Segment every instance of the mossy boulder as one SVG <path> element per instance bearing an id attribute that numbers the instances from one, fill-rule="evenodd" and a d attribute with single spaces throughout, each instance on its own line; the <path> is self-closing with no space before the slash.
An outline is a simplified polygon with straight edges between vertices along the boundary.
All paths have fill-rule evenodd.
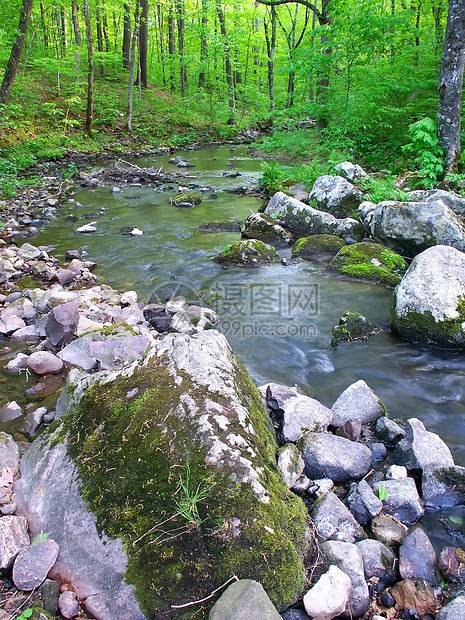
<path id="1" fill-rule="evenodd" d="M 301 238 L 297 240 L 292 250 L 292 257 L 318 261 L 328 261 L 333 259 L 336 255 L 346 244 L 340 237 L 333 235 L 319 234 Z"/>
<path id="2" fill-rule="evenodd" d="M 275 462 L 276 446 L 273 430 L 259 393 L 223 336 L 214 330 L 194 335 L 170 334 L 161 339 L 142 364 L 136 362 L 119 371 L 107 371 L 84 376 L 71 370 L 71 381 L 62 396 L 57 410 L 67 413 L 33 444 L 22 461 L 22 477 L 15 487 L 19 513 L 27 515 L 32 537 L 44 530 L 60 545 L 60 555 L 53 572 L 73 584 L 90 615 L 100 620 L 142 620 L 148 617 L 205 618 L 209 604 L 178 610 L 172 607 L 205 597 L 233 575 L 258 580 L 279 610 L 296 601 L 304 582 L 302 556 L 305 550 L 306 510 L 300 498 L 289 494 Z"/>
<path id="3" fill-rule="evenodd" d="M 243 234 L 246 237 L 250 239 L 257 239 L 278 247 L 290 245 L 292 241 L 292 234 L 270 217 L 261 213 L 252 213 L 246 220 L 244 225 Z"/>
<path id="4" fill-rule="evenodd" d="M 410 341 L 448 348 L 465 348 L 465 254 L 454 248 L 447 246 L 435 246 L 424 251 L 413 260 L 406 274 L 393 294 L 391 312 L 391 328 L 403 338 Z"/>
<path id="5" fill-rule="evenodd" d="M 364 316 L 359 313 L 347 311 L 343 314 L 338 323 L 332 330 L 332 335 L 331 346 L 336 346 L 343 342 L 349 342 L 358 340 L 367 341 L 371 336 L 382 332 L 382 329 L 378 326 L 372 323 Z"/>
<path id="6" fill-rule="evenodd" d="M 278 261 L 278 255 L 276 249 L 272 246 L 265 243 L 259 240 L 253 239 L 251 240 L 244 240 L 238 241 L 229 246 L 220 254 L 213 259 L 219 263 L 243 266 L 256 267 Z"/>
<path id="7" fill-rule="evenodd" d="M 202 201 L 200 197 L 196 194 L 192 192 L 187 192 L 178 194 L 171 199 L 170 198 L 170 203 L 174 206 L 178 207 L 191 208 L 201 203 Z"/>
<path id="8" fill-rule="evenodd" d="M 348 246 L 342 249 L 330 263 L 330 269 L 345 277 L 352 279 L 359 279 L 393 287 L 398 284 L 407 268 L 407 263 L 402 257 L 391 250 L 375 243 L 365 242 Z"/>

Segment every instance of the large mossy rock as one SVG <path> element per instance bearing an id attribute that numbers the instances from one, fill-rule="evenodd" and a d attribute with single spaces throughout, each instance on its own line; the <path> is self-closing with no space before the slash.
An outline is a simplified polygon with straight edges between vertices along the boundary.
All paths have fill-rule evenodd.
<path id="1" fill-rule="evenodd" d="M 147 617 L 189 617 L 196 607 L 175 611 L 170 606 L 201 599 L 234 575 L 259 581 L 279 610 L 294 602 L 303 585 L 302 555 L 305 549 L 306 511 L 301 499 L 289 494 L 275 463 L 276 443 L 268 416 L 258 391 L 236 358 L 223 335 L 211 330 L 192 336 L 171 333 L 159 341 L 142 363 L 135 362 L 121 370 L 101 372 L 90 375 L 71 370 L 71 381 L 59 400 L 58 410 L 66 413 L 32 445 L 22 460 L 22 477 L 16 485 L 18 512 L 28 517 L 32 538 L 43 530 L 61 545 L 54 575 L 72 583 L 91 616 L 101 620 L 140 620 Z"/>
<path id="2" fill-rule="evenodd" d="M 302 258 L 307 260 L 324 261 L 332 260 L 335 256 L 346 244 L 340 237 L 333 235 L 328 235 L 318 234 L 301 238 L 297 240 L 292 250 L 292 258 Z"/>
<path id="3" fill-rule="evenodd" d="M 274 245 L 278 247 L 291 245 L 292 239 L 292 234 L 266 214 L 258 213 L 254 213 L 248 216 L 244 224 L 243 235 L 250 239 L 257 239 L 270 244 Z"/>
<path id="4" fill-rule="evenodd" d="M 352 218 L 346 218 L 338 219 L 329 213 L 315 209 L 281 192 L 277 192 L 271 199 L 265 210 L 265 214 L 278 220 L 284 227 L 296 235 L 305 236 L 316 234 L 326 234 L 335 235 L 344 238 L 349 237 L 359 241 L 363 238 L 365 231 L 364 227 L 356 220 Z"/>
<path id="5" fill-rule="evenodd" d="M 249 240 L 243 240 L 235 242 L 220 254 L 214 257 L 214 260 L 220 263 L 225 264 L 252 267 L 257 267 L 278 261 L 278 255 L 274 247 L 256 239 Z"/>
<path id="6" fill-rule="evenodd" d="M 355 211 L 364 199 L 362 192 L 350 182 L 340 176 L 323 175 L 316 180 L 309 196 L 309 200 L 315 200 L 319 209 L 330 213 L 337 217 L 341 218 L 349 216 Z"/>
<path id="7" fill-rule="evenodd" d="M 460 250 L 465 251 L 465 227 L 460 219 L 443 200 L 424 202 L 403 202 L 387 201 L 374 205 L 366 202 L 360 205 L 359 212 L 360 218 L 370 231 L 375 240 L 403 254 L 413 257 L 429 247 L 437 245 L 446 245 L 455 247 Z"/>
<path id="8" fill-rule="evenodd" d="M 391 328 L 403 338 L 415 342 L 425 343 L 442 347 L 465 348 L 465 254 L 454 248 L 446 246 L 435 246 L 424 251 L 414 259 L 401 282 L 394 292 L 391 311 Z"/>
<path id="9" fill-rule="evenodd" d="M 407 263 L 402 257 L 391 250 L 376 243 L 364 242 L 342 248 L 330 264 L 330 269 L 345 277 L 365 280 L 389 286 L 396 286 L 400 281 L 402 276 L 407 268 Z"/>

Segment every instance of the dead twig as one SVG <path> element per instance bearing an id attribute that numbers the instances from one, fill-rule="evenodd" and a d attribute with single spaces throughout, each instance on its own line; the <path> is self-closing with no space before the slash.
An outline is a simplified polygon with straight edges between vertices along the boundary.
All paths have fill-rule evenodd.
<path id="1" fill-rule="evenodd" d="M 239 581 L 239 578 L 234 574 L 232 577 L 216 589 L 208 596 L 202 599 L 190 602 L 185 604 L 179 605 L 172 605 L 171 608 L 174 609 L 181 609 L 189 607 L 195 605 L 203 603 L 214 597 L 220 590 L 224 588 L 232 582 L 235 581 Z"/>

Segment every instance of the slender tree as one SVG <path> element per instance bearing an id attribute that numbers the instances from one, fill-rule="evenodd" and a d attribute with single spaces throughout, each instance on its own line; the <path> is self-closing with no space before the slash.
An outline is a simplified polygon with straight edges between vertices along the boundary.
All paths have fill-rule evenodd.
<path id="1" fill-rule="evenodd" d="M 270 112 L 275 112 L 275 85 L 274 62 L 276 47 L 276 34 L 277 36 L 276 27 L 276 8 L 272 5 L 271 10 L 270 25 L 266 18 L 264 18 L 264 26 L 267 50 L 268 62 L 268 86 L 270 102 Z M 269 27 L 271 24 L 271 34 Z"/>
<path id="2" fill-rule="evenodd" d="M 199 88 L 205 88 L 206 84 L 206 74 L 205 67 L 207 59 L 208 53 L 208 44 L 207 40 L 208 24 L 208 0 L 201 0 L 201 29 L 200 52 L 200 61 L 199 84 Z"/>
<path id="3" fill-rule="evenodd" d="M 139 41 L 139 56 L 140 78 L 140 83 L 143 88 L 148 88 L 147 75 L 148 47 L 148 31 L 149 9 L 149 0 L 141 0 L 141 13 L 140 18 Z"/>
<path id="4" fill-rule="evenodd" d="M 130 60 L 131 36 L 131 18 L 130 7 L 128 3 L 123 3 L 124 17 L 123 32 L 122 55 L 122 62 L 124 68 L 129 68 Z"/>
<path id="5" fill-rule="evenodd" d="M 128 90 L 128 99 L 126 119 L 126 129 L 128 132 L 132 131 L 133 107 L 134 78 L 135 74 L 136 45 L 139 34 L 140 16 L 140 0 L 136 0 L 136 5 L 134 19 L 134 27 L 131 39 L 131 46 L 129 67 Z"/>
<path id="6" fill-rule="evenodd" d="M 216 0 L 216 7 L 220 29 L 223 40 L 225 55 L 225 71 L 228 90 L 228 102 L 230 113 L 230 117 L 227 124 L 236 124 L 236 107 L 234 87 L 231 57 L 231 51 L 227 33 L 225 17 L 221 3 L 221 0 Z"/>
<path id="7" fill-rule="evenodd" d="M 170 78 L 170 89 L 174 90 L 175 86 L 174 67 L 174 59 L 176 51 L 175 34 L 175 23 L 173 3 L 174 2 L 170 1 L 168 15 L 168 54 L 169 58 Z"/>
<path id="8" fill-rule="evenodd" d="M 182 97 L 186 97 L 187 83 L 187 69 L 185 63 L 185 13 L 184 0 L 175 0 L 176 16 L 178 35 L 178 46 L 180 66 L 180 79 L 181 93 Z"/>
<path id="9" fill-rule="evenodd" d="M 0 88 L 0 116 L 2 116 L 8 104 L 12 88 L 17 72 L 29 24 L 32 8 L 33 0 L 23 0 L 20 15 L 19 23 L 8 62 L 6 67 L 2 84 Z"/>
<path id="10" fill-rule="evenodd" d="M 93 36 L 89 10 L 88 0 L 83 0 L 83 10 L 86 29 L 88 60 L 88 77 L 87 98 L 86 121 L 86 133 L 91 139 L 93 136 L 92 124 L 93 122 L 93 110 L 94 88 L 94 74 L 93 51 Z"/>
<path id="11" fill-rule="evenodd" d="M 446 174 L 457 170 L 460 161 L 461 149 L 460 139 L 461 117 L 461 107 L 465 60 L 465 0 L 450 0 L 440 69 L 439 88 L 438 123 L 438 134 L 441 145 L 444 150 L 444 170 Z"/>
<path id="12" fill-rule="evenodd" d="M 79 21 L 79 10 L 77 0 L 72 0 L 72 18 L 74 34 L 74 38 L 76 46 L 80 47 L 82 42 L 81 37 L 81 33 Z"/>
<path id="13" fill-rule="evenodd" d="M 49 40 L 49 36 L 48 29 L 45 17 L 46 12 L 43 1 L 40 4 L 41 19 L 41 23 L 43 32 L 44 44 L 45 48 L 48 48 Z"/>

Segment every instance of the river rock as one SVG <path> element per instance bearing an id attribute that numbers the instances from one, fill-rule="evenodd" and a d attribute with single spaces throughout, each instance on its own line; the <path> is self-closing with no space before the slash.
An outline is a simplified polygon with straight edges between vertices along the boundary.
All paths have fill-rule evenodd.
<path id="1" fill-rule="evenodd" d="M 68 366 L 75 366 L 87 371 L 93 371 L 98 365 L 97 359 L 91 356 L 89 350 L 89 344 L 102 338 L 101 332 L 91 332 L 82 336 L 71 342 L 58 353 L 58 357 Z"/>
<path id="2" fill-rule="evenodd" d="M 120 368 L 126 364 L 134 361 L 143 357 L 151 346 L 152 340 L 143 335 L 118 335 L 116 334 L 112 337 L 108 337 L 97 340 L 90 341 L 88 345 L 89 355 L 91 359 L 96 359 L 102 370 L 112 370 Z"/>
<path id="3" fill-rule="evenodd" d="M 51 538 L 38 541 L 20 551 L 13 565 L 13 579 L 14 583 L 18 589 L 28 591 L 38 587 L 43 582 L 54 565 L 58 556 L 59 550 L 58 544 Z"/>
<path id="4" fill-rule="evenodd" d="M 465 254 L 457 249 L 441 245 L 426 250 L 413 260 L 401 283 L 394 292 L 391 313 L 391 327 L 403 338 L 416 342 L 421 342 L 444 347 L 465 348 L 465 307 L 463 301 L 465 294 Z"/>
<path id="5" fill-rule="evenodd" d="M 370 231 L 375 240 L 395 250 L 403 255 L 414 256 L 430 247 L 438 245 L 452 246 L 461 251 L 465 250 L 465 228 L 458 216 L 441 200 L 432 202 L 403 202 L 387 201 L 379 203 L 368 216 L 366 207 L 359 210 L 360 217 Z"/>
<path id="6" fill-rule="evenodd" d="M 35 325 L 26 325 L 28 326 L 19 329 L 15 331 L 12 335 L 10 339 L 12 343 L 19 344 L 35 344 L 39 342 L 40 338 Z"/>
<path id="7" fill-rule="evenodd" d="M 29 356 L 25 354 L 21 353 L 17 353 L 14 359 L 9 362 L 6 366 L 6 371 L 17 374 L 22 370 L 27 367 L 27 361 Z"/>
<path id="8" fill-rule="evenodd" d="M 332 407 L 332 426 L 339 427 L 349 420 L 358 420 L 363 425 L 375 421 L 385 414 L 385 409 L 383 404 L 363 379 L 352 384 L 342 392 Z"/>
<path id="9" fill-rule="evenodd" d="M 308 615 L 315 620 L 331 620 L 345 611 L 348 602 L 352 584 L 351 580 L 348 575 L 335 565 L 331 565 L 326 573 L 324 573 L 310 590 L 304 595 L 303 602 Z"/>
<path id="10" fill-rule="evenodd" d="M 59 609 L 61 614 L 64 618 L 69 619 L 74 618 L 79 615 L 79 606 L 75 592 L 71 591 L 64 591 L 60 596 L 58 602 Z"/>
<path id="11" fill-rule="evenodd" d="M 36 351 L 29 356 L 27 362 L 28 367 L 32 369 L 37 374 L 42 375 L 59 373 L 63 367 L 63 362 L 58 357 L 47 351 Z"/>
<path id="12" fill-rule="evenodd" d="M 443 468 L 427 468 L 423 470 L 422 477 L 422 497 L 427 507 L 431 507 L 437 509 L 442 509 L 463 504 L 465 503 L 465 468 L 457 466 Z"/>
<path id="13" fill-rule="evenodd" d="M 440 553 L 438 562 L 439 568 L 441 572 L 447 580 L 463 582 L 463 576 L 465 572 L 465 554 L 462 549 L 455 547 L 446 547 Z"/>
<path id="14" fill-rule="evenodd" d="M 79 321 L 79 310 L 77 302 L 68 302 L 60 305 L 52 309 L 49 314 L 45 326 L 45 330 L 48 338 L 53 346 L 61 347 L 69 343 L 73 338 L 76 332 Z"/>
<path id="15" fill-rule="evenodd" d="M 27 522 L 24 517 L 9 515 L 0 517 L 0 568 L 5 569 L 10 568 L 19 552 L 30 544 L 29 537 L 27 531 Z"/>
<path id="16" fill-rule="evenodd" d="M 405 466 L 410 471 L 423 471 L 427 469 L 431 469 L 453 467 L 454 463 L 452 455 L 449 449 L 445 443 L 437 434 L 427 431 L 423 423 L 418 418 L 412 418 L 407 421 L 405 437 L 397 444 L 395 451 L 395 460 L 397 464 Z"/>
<path id="17" fill-rule="evenodd" d="M 45 261 L 41 260 L 34 263 L 30 264 L 30 274 L 35 278 L 49 282 L 55 278 L 56 274 L 56 270 L 52 265 L 48 265 Z"/>
<path id="18" fill-rule="evenodd" d="M 361 480 L 360 483 L 352 485 L 346 501 L 353 515 L 358 522 L 363 524 L 368 523 L 371 519 L 379 514 L 383 508 L 383 504 L 379 498 L 374 494 L 372 489 L 368 483 L 364 480 Z"/>
<path id="19" fill-rule="evenodd" d="M 0 469 L 8 468 L 14 477 L 18 473 L 19 469 L 20 456 L 19 447 L 11 435 L 0 431 Z"/>
<path id="20" fill-rule="evenodd" d="M 285 483 L 289 488 L 292 488 L 303 472 L 305 464 L 297 447 L 293 444 L 287 444 L 278 450 L 278 468 L 281 472 Z"/>
<path id="21" fill-rule="evenodd" d="M 264 242 L 278 247 L 290 245 L 292 241 L 292 234 L 270 217 L 262 213 L 254 213 L 248 216 L 244 224 L 243 233 L 244 236 L 250 239 L 258 239 Z"/>
<path id="22" fill-rule="evenodd" d="M 96 225 L 97 221 L 93 221 L 81 226 L 76 229 L 76 232 L 85 234 L 88 233 L 92 233 L 96 231 L 97 229 Z"/>
<path id="23" fill-rule="evenodd" d="M 436 620 L 458 620 L 465 617 L 465 594 L 456 598 L 446 605 L 440 610 L 436 616 Z"/>
<path id="24" fill-rule="evenodd" d="M 420 616 L 427 614 L 435 614 L 437 606 L 437 602 L 432 588 L 424 579 L 415 579 L 413 580 L 406 580 L 399 582 L 389 590 L 391 594 L 397 604 L 399 609 L 416 610 Z"/>
<path id="25" fill-rule="evenodd" d="M 297 389 L 293 387 L 290 387 L 275 383 L 267 383 L 258 388 L 260 393 L 268 408 L 274 412 L 282 414 L 284 411 L 283 407 L 286 402 L 298 395 Z"/>
<path id="26" fill-rule="evenodd" d="M 455 214 L 462 218 L 465 216 L 465 198 L 453 192 L 437 189 L 431 190 L 418 190 L 408 193 L 408 200 L 414 202 L 432 202 L 441 201 L 447 205 Z"/>
<path id="27" fill-rule="evenodd" d="M 297 609 L 289 609 L 281 614 L 281 618 L 284 620 L 309 620 L 309 618 L 308 614 L 301 610 Z"/>
<path id="28" fill-rule="evenodd" d="M 331 346 L 335 347 L 339 344 L 345 342 L 350 342 L 360 340 L 366 341 L 373 335 L 381 333 L 382 329 L 378 326 L 370 322 L 366 317 L 359 313 L 355 312 L 346 311 L 339 320 L 338 324 L 332 330 Z"/>
<path id="29" fill-rule="evenodd" d="M 383 443 L 389 447 L 392 447 L 398 443 L 405 435 L 404 429 L 394 421 L 385 416 L 381 416 L 376 422 L 375 431 L 376 435 Z"/>
<path id="30" fill-rule="evenodd" d="M 364 614 L 368 608 L 370 599 L 369 594 L 368 587 L 365 580 L 362 554 L 356 544 L 346 542 L 332 541 L 328 541 L 320 544 L 320 549 L 321 565 L 316 568 L 316 574 L 320 575 L 329 569 L 330 565 L 335 565 L 345 573 L 351 579 L 351 587 L 348 600 L 345 611 L 341 615 L 341 619 L 358 618 Z"/>
<path id="31" fill-rule="evenodd" d="M 368 175 L 360 165 L 347 161 L 339 163 L 335 166 L 335 170 L 345 177 L 349 181 L 353 182 L 368 176 Z"/>
<path id="32" fill-rule="evenodd" d="M 355 542 L 365 538 L 365 534 L 360 526 L 356 521 L 351 513 L 338 497 L 332 492 L 330 492 L 320 500 L 316 502 L 312 511 L 312 517 L 317 531 L 318 539 L 323 541 L 330 540 L 335 540 L 345 542 Z"/>
<path id="33" fill-rule="evenodd" d="M 309 195 L 309 200 L 316 200 L 319 209 L 330 213 L 337 217 L 345 217 L 350 215 L 355 211 L 364 199 L 362 192 L 357 188 L 341 176 L 336 176 L 324 175 L 316 180 Z"/>
<path id="34" fill-rule="evenodd" d="M 351 279 L 358 279 L 383 285 L 393 287 L 397 285 L 400 281 L 407 268 L 407 263 L 400 255 L 389 249 L 379 244 L 368 242 L 349 245 L 342 248 L 331 262 L 329 267 L 331 271 L 336 273 L 341 276 Z"/>
<path id="35" fill-rule="evenodd" d="M 28 243 L 24 243 L 18 250 L 18 255 L 25 260 L 38 259 L 41 255 L 41 250 L 38 248 Z"/>
<path id="36" fill-rule="evenodd" d="M 399 570 L 400 574 L 403 579 L 411 579 L 422 578 L 434 587 L 438 584 L 438 569 L 436 553 L 427 534 L 419 527 L 418 527 L 408 534 L 399 550 Z"/>
<path id="37" fill-rule="evenodd" d="M 404 524 L 411 525 L 420 519 L 424 512 L 424 508 L 419 496 L 415 482 L 413 478 L 403 478 L 397 480 L 393 479 L 375 483 L 375 491 L 379 491 L 380 487 L 383 487 L 387 493 L 386 497 L 383 501 L 386 512 L 395 517 Z"/>
<path id="38" fill-rule="evenodd" d="M 301 395 L 297 395 L 288 399 L 282 404 L 283 420 L 282 436 L 284 442 L 297 442 L 307 431 L 318 432 L 325 431 L 331 422 L 332 418 L 331 410 L 326 407 L 316 400 L 307 396 Z"/>
<path id="39" fill-rule="evenodd" d="M 0 421 L 4 422 L 8 422 L 17 418 L 22 415 L 22 410 L 16 401 L 12 401 L 0 408 Z"/>
<path id="40" fill-rule="evenodd" d="M 335 435 L 324 433 L 308 433 L 303 440 L 302 455 L 305 462 L 305 473 L 311 479 L 329 477 L 335 482 L 346 482 L 363 478 L 369 471 L 371 464 L 371 452 L 366 446 Z"/>
<path id="41" fill-rule="evenodd" d="M 24 328 L 26 325 L 25 321 L 21 318 L 17 316 L 10 316 L 0 320 L 0 335 L 7 336 L 12 334 L 19 329 Z"/>
<path id="42" fill-rule="evenodd" d="M 210 611 L 209 620 L 251 620 L 254 618 L 260 618 L 264 620 L 281 620 L 280 616 L 267 595 L 261 584 L 251 579 L 242 579 L 232 584 L 226 589 Z"/>
<path id="43" fill-rule="evenodd" d="M 210 309 L 201 307 L 196 305 L 191 305 L 173 315 L 170 325 L 171 330 L 182 333 L 192 335 L 206 329 L 213 329 L 220 321 L 218 315 Z"/>
<path id="44" fill-rule="evenodd" d="M 272 246 L 255 239 L 247 240 L 237 241 L 220 254 L 214 257 L 214 260 L 220 263 L 242 266 L 255 267 L 275 262 L 278 260 L 276 249 Z"/>
<path id="45" fill-rule="evenodd" d="M 301 238 L 297 240 L 292 250 L 292 258 L 302 258 L 307 260 L 324 261 L 331 261 L 336 255 L 346 244 L 341 238 L 335 235 L 316 234 L 310 236 Z"/>
<path id="46" fill-rule="evenodd" d="M 353 218 L 348 218 L 338 219 L 329 213 L 315 209 L 281 192 L 277 192 L 272 198 L 265 209 L 265 214 L 271 217 L 276 217 L 282 225 L 293 233 L 300 236 L 306 236 L 316 234 L 324 234 L 335 235 L 344 238 L 349 237 L 360 241 L 364 236 L 365 231 L 362 225 Z"/>
<path id="47" fill-rule="evenodd" d="M 139 600 L 152 618 L 171 611 L 171 606 L 202 598 L 221 585 L 232 564 L 237 574 L 247 573 L 261 583 L 279 610 L 292 604 L 302 589 L 304 573 L 300 553 L 304 550 L 307 512 L 302 501 L 287 490 L 274 458 L 277 447 L 267 411 L 256 388 L 232 352 L 224 336 L 212 329 L 194 335 L 170 334 L 155 342 L 147 357 L 116 371 L 102 371 L 84 376 L 74 368 L 56 406 L 62 421 L 43 432 L 33 443 L 22 459 L 22 475 L 14 489 L 19 514 L 27 515 L 32 537 L 41 531 L 48 532 L 62 549 L 50 578 L 58 575 L 71 584 L 90 615 L 99 620 L 144 620 Z M 179 508 L 186 479 L 204 494 L 190 518 L 182 515 Z M 42 488 L 40 496 L 32 490 Z"/>
<path id="48" fill-rule="evenodd" d="M 358 548 L 362 554 L 365 578 L 367 581 L 373 578 L 379 579 L 379 585 L 378 590 L 382 590 L 387 587 L 394 584 L 397 578 L 397 559 L 392 550 L 377 540 L 369 539 L 365 539 L 357 543 Z"/>
<path id="49" fill-rule="evenodd" d="M 207 222 L 201 225 L 197 228 L 197 232 L 205 232 L 209 233 L 224 232 L 241 232 L 242 228 L 242 222 L 235 220 L 231 221 L 221 221 Z"/>
<path id="50" fill-rule="evenodd" d="M 374 537 L 379 541 L 389 547 L 398 547 L 403 543 L 409 528 L 394 517 L 388 514 L 381 514 L 371 520 L 371 527 Z"/>

